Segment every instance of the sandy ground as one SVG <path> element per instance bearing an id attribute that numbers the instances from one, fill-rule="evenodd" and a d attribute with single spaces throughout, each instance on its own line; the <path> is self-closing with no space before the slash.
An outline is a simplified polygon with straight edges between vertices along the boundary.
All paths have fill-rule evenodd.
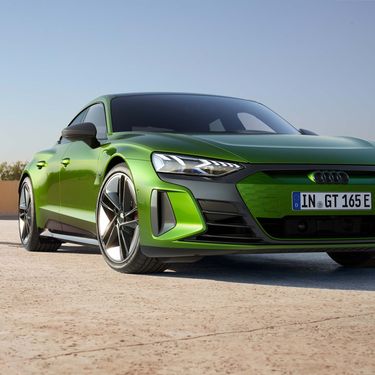
<path id="1" fill-rule="evenodd" d="M 68 246 L 56 253 L 28 253 L 19 246 L 16 222 L 2 220 L 0 226 L 0 374 L 296 374 L 375 374 L 375 269 L 344 269 L 337 266 L 324 254 L 234 256 L 207 258 L 194 265 L 181 265 L 173 267 L 165 273 L 151 276 L 125 275 L 111 270 L 104 262 L 96 249 Z"/>

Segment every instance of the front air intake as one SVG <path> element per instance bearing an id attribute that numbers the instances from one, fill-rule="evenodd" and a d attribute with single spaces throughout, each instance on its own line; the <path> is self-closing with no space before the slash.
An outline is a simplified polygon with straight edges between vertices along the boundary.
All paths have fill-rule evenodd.
<path id="1" fill-rule="evenodd" d="M 375 238 L 375 217 L 372 215 L 346 215 L 338 216 L 334 215 L 318 216 L 297 216 L 287 216 L 283 218 L 272 219 L 268 218 L 258 218 L 259 222 L 267 233 L 274 238 L 283 239 L 317 239 L 322 238 L 326 239 L 349 238 Z"/>
<path id="2" fill-rule="evenodd" d="M 194 240 L 204 242 L 246 243 L 250 243 L 260 241 L 260 239 L 256 237 L 254 233 L 246 222 L 243 216 L 235 204 L 229 202 L 209 200 L 198 200 L 199 204 L 207 226 L 206 232 L 195 237 Z"/>

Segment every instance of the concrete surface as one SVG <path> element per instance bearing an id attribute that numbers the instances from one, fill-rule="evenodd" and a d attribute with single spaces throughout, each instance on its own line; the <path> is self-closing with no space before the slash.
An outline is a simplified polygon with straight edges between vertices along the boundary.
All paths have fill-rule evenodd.
<path id="1" fill-rule="evenodd" d="M 342 269 L 323 254 L 234 256 L 207 258 L 194 265 L 178 265 L 162 274 L 150 276 L 124 275 L 111 270 L 104 262 L 96 249 L 68 246 L 56 253 L 28 253 L 18 245 L 16 221 L 0 221 L 0 374 L 375 374 L 375 269 Z"/>

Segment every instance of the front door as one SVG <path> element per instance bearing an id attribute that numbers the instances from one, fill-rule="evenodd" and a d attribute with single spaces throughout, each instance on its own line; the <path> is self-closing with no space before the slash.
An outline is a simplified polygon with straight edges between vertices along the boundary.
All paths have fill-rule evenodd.
<path id="1" fill-rule="evenodd" d="M 96 232 L 96 205 L 101 181 L 98 175 L 98 163 L 102 150 L 101 146 L 93 148 L 83 141 L 72 141 L 64 157 L 63 163 L 60 173 L 60 184 L 61 220 L 64 232 L 71 235 L 90 237 L 94 237 Z M 102 141 L 106 135 L 106 125 L 104 108 L 103 104 L 99 103 L 88 108 L 85 117 L 81 122 L 91 122 L 97 127 L 97 138 Z"/>

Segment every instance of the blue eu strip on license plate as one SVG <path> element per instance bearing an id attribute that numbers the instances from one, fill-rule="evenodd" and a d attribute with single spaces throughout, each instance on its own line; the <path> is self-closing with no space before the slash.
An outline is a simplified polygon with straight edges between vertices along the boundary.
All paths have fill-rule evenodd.
<path id="1" fill-rule="evenodd" d="M 352 193 L 340 192 L 337 193 L 333 192 L 292 192 L 292 209 L 296 211 L 305 210 L 372 210 L 372 194 L 369 192 Z"/>
<path id="2" fill-rule="evenodd" d="M 294 192 L 292 193 L 293 199 L 293 210 L 301 210 L 301 193 L 299 192 Z"/>

